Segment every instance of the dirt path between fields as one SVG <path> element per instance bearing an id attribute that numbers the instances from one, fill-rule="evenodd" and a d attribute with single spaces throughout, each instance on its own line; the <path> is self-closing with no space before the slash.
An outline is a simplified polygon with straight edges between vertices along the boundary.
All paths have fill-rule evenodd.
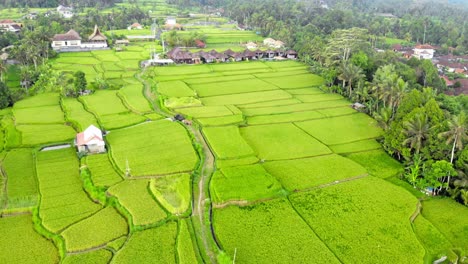
<path id="1" fill-rule="evenodd" d="M 209 200 L 209 181 L 215 167 L 215 158 L 200 130 L 191 126 L 184 125 L 194 136 L 196 142 L 201 145 L 204 156 L 202 167 L 197 183 L 198 189 L 197 191 L 193 190 L 192 201 L 192 219 L 197 221 L 193 225 L 196 234 L 199 234 L 203 245 L 199 245 L 201 250 L 209 257 L 211 263 L 216 263 L 216 253 L 213 249 L 213 240 L 216 245 L 219 248 L 215 235 L 211 219 L 212 206 Z M 135 76 L 140 82 L 144 84 L 144 95 L 151 103 L 155 112 L 165 117 L 172 117 L 174 114 L 163 111 L 156 102 L 158 96 L 152 92 L 150 84 L 140 76 L 146 71 L 144 70 Z M 210 219 L 205 219 L 207 215 L 205 212 L 209 212 Z M 206 225 L 207 221 L 209 221 L 210 225 Z"/>

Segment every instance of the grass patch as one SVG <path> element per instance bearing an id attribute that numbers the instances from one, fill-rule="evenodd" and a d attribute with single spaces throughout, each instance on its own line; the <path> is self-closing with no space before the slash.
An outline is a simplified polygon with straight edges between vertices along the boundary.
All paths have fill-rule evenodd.
<path id="1" fill-rule="evenodd" d="M 37 153 L 37 158 L 36 165 L 39 184 L 39 190 L 41 194 L 41 199 L 39 209 L 39 215 L 42 221 L 44 227 L 53 232 L 58 232 L 66 227 L 91 215 L 102 207 L 90 201 L 83 189 L 79 174 L 79 166 L 75 151 L 71 148 L 66 149 L 56 150 Z"/>
<path id="2" fill-rule="evenodd" d="M 76 123 L 79 127 L 80 131 L 84 131 L 85 129 L 91 125 L 93 125 L 97 126 L 98 123 L 94 115 L 85 110 L 83 106 L 80 102 L 73 98 L 65 98 L 64 97 L 63 102 L 64 109 L 66 113 L 67 119 L 76 122 Z"/>
<path id="3" fill-rule="evenodd" d="M 336 153 L 343 154 L 349 153 L 366 151 L 373 150 L 377 150 L 382 148 L 380 144 L 375 140 L 373 139 L 369 139 L 371 140 L 365 140 L 342 144 L 329 146 L 332 151 Z"/>
<path id="4" fill-rule="evenodd" d="M 147 225 L 155 223 L 166 218 L 166 214 L 154 200 L 148 190 L 149 180 L 126 180 L 108 189 L 109 193 L 117 197 L 121 205 L 125 207 L 129 211 L 132 216 L 132 221 L 134 225 Z"/>
<path id="5" fill-rule="evenodd" d="M 14 107 L 15 109 L 26 108 L 30 108 L 48 106 L 55 106 L 59 105 L 59 99 L 60 101 L 59 94 L 57 93 L 42 93 L 44 94 L 40 94 L 30 97 L 28 97 L 15 103 Z"/>
<path id="6" fill-rule="evenodd" d="M 226 167 L 215 172 L 210 182 L 210 190 L 213 201 L 217 203 L 223 203 L 229 201 L 251 201 L 280 196 L 283 192 L 282 187 L 277 180 L 268 173 L 261 165 L 257 164 L 258 165 L 252 165 L 233 167 Z"/>
<path id="7" fill-rule="evenodd" d="M 342 144 L 367 139 L 375 138 L 380 136 L 384 133 L 378 126 L 376 121 L 364 114 L 355 114 L 346 116 L 322 119 L 296 123 L 298 126 L 314 137 L 328 145 Z"/>
<path id="8" fill-rule="evenodd" d="M 277 86 L 283 89 L 290 89 L 308 87 L 315 86 L 319 86 L 323 84 L 325 80 L 321 77 L 313 74 L 304 74 L 302 75 L 295 75 L 291 78 L 284 77 L 276 77 L 264 78 L 264 80 Z"/>
<path id="9" fill-rule="evenodd" d="M 250 125 L 273 124 L 278 123 L 285 123 L 317 119 L 323 118 L 323 115 L 316 111 L 305 111 L 301 112 L 282 114 L 271 115 L 253 116 L 247 118 L 247 123 Z"/>
<path id="10" fill-rule="evenodd" d="M 128 229 L 126 221 L 113 207 L 106 207 L 92 216 L 71 226 L 61 233 L 64 238 L 66 247 L 68 252 L 74 252 L 89 249 L 107 244 L 110 241 L 127 234 L 127 229 Z"/>
<path id="11" fill-rule="evenodd" d="M 16 126 L 17 130 L 21 133 L 21 144 L 24 146 L 36 146 L 49 143 L 69 141 L 75 137 L 76 133 L 72 127 L 64 125 L 52 124 L 47 125 L 20 125 Z"/>
<path id="12" fill-rule="evenodd" d="M 158 263 L 174 263 L 176 259 L 176 245 L 177 223 L 171 222 L 157 228 L 149 229 L 132 234 L 128 241 L 122 249 L 116 253 L 113 259 L 113 263 L 119 264 L 120 263 L 145 263 L 151 260 L 157 260 Z"/>
<path id="13" fill-rule="evenodd" d="M 144 97 L 143 93 L 143 89 L 142 85 L 129 85 L 123 87 L 125 88 L 121 88 L 118 93 L 123 97 L 126 102 L 130 107 L 138 112 L 143 113 L 151 112 L 153 110 L 152 109 L 148 100 Z"/>
<path id="14" fill-rule="evenodd" d="M 59 123 L 64 123 L 64 114 L 59 105 L 53 106 L 45 106 L 29 108 L 14 108 L 13 111 L 17 124 L 36 124 Z"/>
<path id="15" fill-rule="evenodd" d="M 312 103 L 303 103 L 293 104 L 280 106 L 268 107 L 248 108 L 242 110 L 244 115 L 250 116 L 277 114 L 297 112 L 316 110 L 328 109 L 341 107 L 350 105 L 349 102 L 345 100 L 335 100 L 333 101 L 320 102 Z"/>
<path id="16" fill-rule="evenodd" d="M 327 147 L 308 135 L 304 132 L 292 124 L 275 124 L 273 125 L 266 125 L 241 128 L 241 134 L 249 144 L 251 146 L 256 150 L 259 158 L 267 160 L 275 160 L 308 157 L 332 153 Z"/>
<path id="17" fill-rule="evenodd" d="M 59 263 L 59 258 L 57 250 L 52 242 L 46 239 L 39 234 L 35 232 L 30 215 L 18 215 L 20 216 L 8 217 L 4 217 L 0 218 L 0 229 L 2 233 L 0 237 L 0 262 L 3 263 Z"/>
<path id="18" fill-rule="evenodd" d="M 118 183 L 123 180 L 118 173 L 114 169 L 111 163 L 108 158 L 108 154 L 98 154 L 94 155 L 86 156 L 86 164 L 91 172 L 91 177 L 93 185 L 101 187 L 108 187 Z"/>
<path id="19" fill-rule="evenodd" d="M 176 110 L 180 113 L 190 117 L 199 118 L 214 117 L 229 116 L 233 115 L 232 111 L 230 109 L 223 105 L 224 106 L 212 106 L 194 107 L 190 107 Z"/>
<path id="20" fill-rule="evenodd" d="M 113 131 L 106 137 L 111 147 L 111 155 L 122 172 L 126 171 L 127 161 L 131 171 L 131 176 L 147 176 L 192 171 L 198 159 L 191 142 L 184 128 L 179 123 L 164 120 L 145 123 L 129 128 Z"/>
<path id="21" fill-rule="evenodd" d="M 415 197 L 398 187 L 374 177 L 368 177 L 305 193 L 293 194 L 290 198 L 293 205 L 304 219 L 321 239 L 337 256 L 342 262 L 357 263 L 367 262 L 372 263 L 377 259 L 387 261 L 391 263 L 419 263 L 423 258 L 425 253 L 411 227 L 409 218 L 416 208 L 417 201 Z"/>
<path id="22" fill-rule="evenodd" d="M 232 125 L 241 123 L 245 122 L 244 121 L 242 113 L 237 115 L 233 115 L 220 117 L 202 118 L 197 118 L 197 121 L 204 127 L 215 126 Z"/>
<path id="23" fill-rule="evenodd" d="M 191 179 L 190 174 L 178 174 L 172 175 L 151 179 L 150 184 L 150 189 L 153 194 L 159 202 L 165 209 L 171 213 L 176 215 L 180 215 L 186 212 L 189 208 L 191 204 Z"/>
<path id="24" fill-rule="evenodd" d="M 259 79 L 248 79 L 246 80 L 227 81 L 216 83 L 208 83 L 196 85 L 191 85 L 191 88 L 195 90 L 199 96 L 203 97 L 242 93 L 275 90 L 279 89 L 275 86 Z"/>
<path id="25" fill-rule="evenodd" d="M 170 97 L 191 97 L 196 95 L 196 94 L 185 82 L 177 80 L 178 81 L 172 81 L 162 82 L 158 83 L 157 88 L 158 93 Z"/>
<path id="26" fill-rule="evenodd" d="M 211 147 L 214 151 L 217 157 L 221 159 L 227 159 L 237 157 L 249 156 L 255 154 L 251 147 L 247 144 L 240 134 L 238 127 L 234 126 L 226 126 L 224 127 L 208 127 L 203 129 L 203 132 L 207 139 Z"/>
<path id="27" fill-rule="evenodd" d="M 143 122 L 147 120 L 147 118 L 143 116 L 130 112 L 123 112 L 125 113 L 120 113 L 101 116 L 100 115 L 100 120 L 103 126 L 106 130 L 110 130 L 129 126 L 138 124 Z"/>
<path id="28" fill-rule="evenodd" d="M 198 263 L 196 251 L 189 231 L 189 227 L 186 219 L 183 219 L 178 222 L 179 226 L 178 227 L 177 250 L 179 263 L 185 264 Z"/>
<path id="29" fill-rule="evenodd" d="M 255 205 L 243 207 L 232 206 L 222 209 L 215 209 L 213 222 L 215 231 L 218 239 L 227 255 L 232 256 L 236 250 L 236 262 L 243 263 L 340 263 L 301 218 L 297 214 L 286 200 L 275 200 Z"/>
<path id="30" fill-rule="evenodd" d="M 69 264 L 98 263 L 109 263 L 112 257 L 112 253 L 109 251 L 105 249 L 99 249 L 99 250 L 87 252 L 88 253 L 84 253 L 68 255 L 63 259 L 62 263 L 65 264 Z"/>
<path id="31" fill-rule="evenodd" d="M 385 151 L 381 150 L 374 150 L 370 151 L 350 154 L 346 155 L 346 157 L 360 164 L 367 169 L 368 172 L 373 176 L 381 178 L 388 178 L 399 174 L 403 172 L 403 166 L 397 161 L 389 156 Z"/>
<path id="32" fill-rule="evenodd" d="M 280 90 L 273 90 L 271 91 L 253 92 L 247 93 L 227 95 L 214 96 L 202 98 L 201 100 L 204 105 L 211 106 L 227 105 L 234 104 L 232 105 L 240 104 L 244 104 L 260 102 L 285 99 L 291 98 L 291 95 L 284 91 Z"/>
<path id="33" fill-rule="evenodd" d="M 285 188 L 290 191 L 303 190 L 321 185 L 354 177 L 365 175 L 367 172 L 365 168 L 349 159 L 340 156 L 335 154 L 330 155 L 311 158 L 269 162 L 264 163 L 264 166 L 269 173 L 278 179 Z"/>
<path id="34" fill-rule="evenodd" d="M 6 174 L 8 180 L 6 189 L 8 194 L 7 205 L 8 210 L 9 209 L 30 207 L 36 205 L 38 201 L 38 190 L 35 173 L 33 158 L 31 149 L 14 149 L 9 151 L 3 161 L 2 166 Z"/>

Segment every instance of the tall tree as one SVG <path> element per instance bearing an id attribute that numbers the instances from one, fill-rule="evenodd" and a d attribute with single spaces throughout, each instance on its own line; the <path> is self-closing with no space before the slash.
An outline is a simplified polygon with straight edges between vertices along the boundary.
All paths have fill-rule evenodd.
<path id="1" fill-rule="evenodd" d="M 456 149 L 461 150 L 463 149 L 463 145 L 466 140 L 468 140 L 468 130 L 467 119 L 465 113 L 461 112 L 458 116 L 453 116 L 451 120 L 448 121 L 448 130 L 439 134 L 439 136 L 446 138 L 446 144 L 452 144 L 452 148 L 451 152 L 450 163 L 454 164 L 453 163 L 455 151 Z"/>
<path id="2" fill-rule="evenodd" d="M 345 84 L 347 81 L 348 85 L 348 96 L 350 96 L 351 98 L 352 92 L 352 85 L 353 81 L 363 78 L 364 76 L 362 69 L 358 66 L 355 65 L 351 63 L 344 63 L 340 68 L 340 72 L 341 72 L 338 78 L 343 81 L 343 88 L 345 88 Z"/>
<path id="3" fill-rule="evenodd" d="M 414 150 L 417 155 L 420 151 L 423 145 L 425 140 L 429 137 L 429 135 L 431 128 L 426 115 L 424 114 L 416 114 L 413 118 L 408 121 L 404 122 L 404 131 L 403 131 L 407 138 L 403 143 L 405 145 L 410 145 L 410 148 Z"/>

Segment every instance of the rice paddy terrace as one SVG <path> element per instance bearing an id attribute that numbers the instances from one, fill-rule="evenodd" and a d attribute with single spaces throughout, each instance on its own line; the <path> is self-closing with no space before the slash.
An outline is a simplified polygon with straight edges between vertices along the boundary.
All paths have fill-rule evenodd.
<path id="1" fill-rule="evenodd" d="M 140 75 L 136 58 L 144 58 L 144 48 L 132 47 L 124 53 L 106 51 L 61 55 L 52 64 L 62 70 L 83 70 L 91 81 L 98 75 L 123 86 L 118 90 L 100 90 L 91 95 L 66 99 L 53 92 L 28 98 L 1 112 L 2 120 L 2 154 L 0 263 L 204 263 L 219 262 L 228 257 L 239 263 L 417 263 L 428 262 L 445 255 L 452 259 L 465 255 L 468 250 L 467 209 L 447 199 L 418 199 L 423 197 L 394 176 L 402 170 L 401 165 L 387 155 L 376 140 L 383 134 L 373 119 L 350 108 L 350 102 L 338 95 L 325 93 L 317 87 L 323 83 L 322 77 L 311 74 L 306 66 L 295 61 L 275 62 L 253 62 L 148 68 Z M 105 138 L 108 152 L 79 158 L 73 148 L 39 151 L 43 146 L 68 143 L 91 123 L 109 132 Z M 177 113 L 193 121 L 191 125 L 165 120 Z M 423 208 L 419 215 L 417 209 L 419 204 Z"/>

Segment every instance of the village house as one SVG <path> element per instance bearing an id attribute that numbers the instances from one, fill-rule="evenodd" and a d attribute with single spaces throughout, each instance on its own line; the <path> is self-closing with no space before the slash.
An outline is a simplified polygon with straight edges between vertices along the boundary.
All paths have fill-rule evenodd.
<path id="1" fill-rule="evenodd" d="M 62 34 L 57 34 L 53 37 L 52 42 L 52 48 L 57 51 L 68 48 L 80 48 L 81 46 L 81 39 L 80 35 L 74 30 L 72 29 L 67 32 L 68 33 Z"/>
<path id="2" fill-rule="evenodd" d="M 0 20 L 0 31 L 11 32 L 15 33 L 19 33 L 21 30 L 22 29 L 21 24 L 17 23 L 10 19 L 6 19 L 4 20 Z"/>
<path id="3" fill-rule="evenodd" d="M 69 18 L 73 17 L 73 9 L 72 7 L 68 7 L 61 5 L 60 4 L 57 8 L 57 10 L 58 14 L 64 18 Z"/>
<path id="4" fill-rule="evenodd" d="M 84 132 L 77 134 L 76 138 L 74 143 L 77 148 L 78 152 L 83 152 L 91 154 L 96 153 L 102 153 L 106 151 L 102 131 L 93 125 L 90 125 Z"/>
<path id="5" fill-rule="evenodd" d="M 170 16 L 166 18 L 165 24 L 168 25 L 175 25 L 177 24 L 176 19 L 175 17 L 171 16 Z"/>
<path id="6" fill-rule="evenodd" d="M 424 44 L 426 45 L 418 45 L 413 49 L 414 53 L 413 56 L 419 59 L 432 59 L 434 55 L 435 49 L 430 45 Z"/>
<path id="7" fill-rule="evenodd" d="M 103 49 L 108 49 L 107 37 L 100 32 L 99 28 L 95 25 L 94 31 L 88 38 L 88 42 L 82 42 L 82 38 L 80 36 L 75 30 L 71 29 L 67 33 L 63 34 L 57 34 L 53 37 L 51 46 L 54 50 L 58 52 L 75 51 L 85 51 Z"/>
<path id="8" fill-rule="evenodd" d="M 127 28 L 129 30 L 139 30 L 143 29 L 142 25 L 136 22 L 134 23 Z"/>
<path id="9" fill-rule="evenodd" d="M 219 52 L 214 49 L 208 52 L 200 51 L 192 53 L 186 50 L 177 47 L 166 53 L 167 57 L 175 63 L 190 64 L 221 62 L 250 60 L 265 59 L 297 59 L 297 51 L 291 50 L 284 52 L 278 49 L 274 50 L 263 51 L 258 49 L 254 51 L 246 49 L 242 52 L 235 52 L 230 49 L 223 52 Z M 150 63 L 146 63 L 145 65 L 151 65 Z"/>
<path id="10" fill-rule="evenodd" d="M 197 39 L 194 41 L 197 47 L 200 48 L 205 48 L 206 46 L 206 44 L 201 40 Z"/>

